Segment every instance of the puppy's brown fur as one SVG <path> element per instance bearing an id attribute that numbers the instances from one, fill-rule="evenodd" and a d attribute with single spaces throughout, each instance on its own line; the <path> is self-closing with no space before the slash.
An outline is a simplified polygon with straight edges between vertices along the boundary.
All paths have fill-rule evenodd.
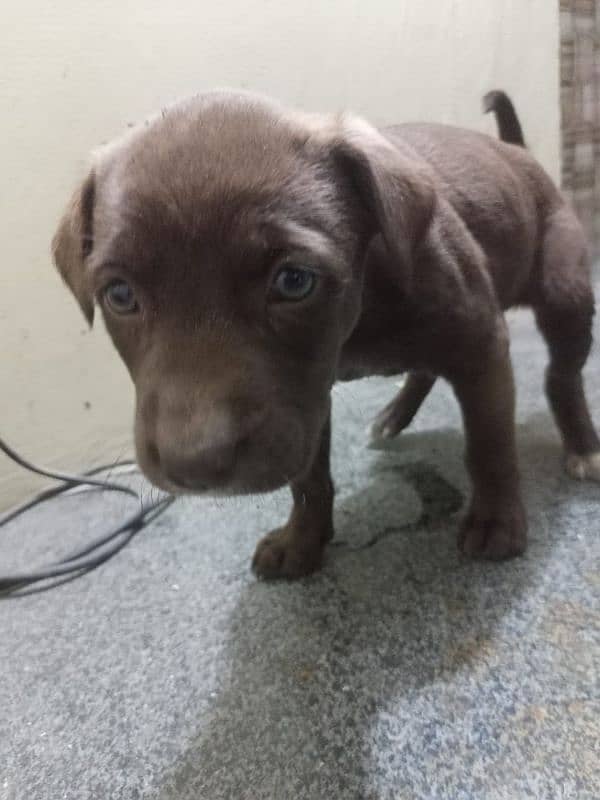
<path id="1" fill-rule="evenodd" d="M 408 371 L 406 386 L 375 422 L 375 433 L 392 437 L 409 423 L 438 375 L 451 382 L 463 411 L 473 496 L 458 542 L 468 555 L 499 559 L 521 554 L 526 545 L 526 518 L 521 498 L 515 445 L 514 390 L 504 310 L 517 304 L 532 305 L 551 354 L 546 387 L 573 474 L 600 479 L 600 445 L 584 399 L 581 371 L 590 349 L 593 300 L 581 227 L 548 176 L 525 150 L 467 130 L 428 124 L 404 124 L 379 131 L 354 116 L 323 118 L 293 113 L 261 98 L 235 93 L 210 93 L 177 105 L 100 153 L 61 222 L 53 244 L 56 263 L 91 323 L 96 298 L 110 333 L 133 378 L 137 390 L 136 441 L 139 462 L 151 481 L 170 491 L 254 492 L 290 484 L 295 502 L 287 525 L 263 538 L 253 559 L 256 572 L 264 577 L 305 575 L 319 566 L 325 542 L 332 537 L 333 488 L 329 472 L 330 390 L 335 380 Z M 307 265 L 318 276 L 314 290 L 300 302 L 283 301 L 272 288 L 282 263 Z M 106 300 L 105 287 L 115 280 L 128 282 L 138 303 L 132 314 L 115 314 Z"/>

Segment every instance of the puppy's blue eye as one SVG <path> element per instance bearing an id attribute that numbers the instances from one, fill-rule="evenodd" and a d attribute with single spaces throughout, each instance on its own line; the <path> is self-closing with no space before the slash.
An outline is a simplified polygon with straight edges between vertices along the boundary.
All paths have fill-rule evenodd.
<path id="1" fill-rule="evenodd" d="M 129 314 L 137 312 L 139 308 L 135 295 L 129 284 L 123 281 L 115 280 L 110 283 L 104 291 L 104 297 L 111 310 L 119 314 Z"/>
<path id="2" fill-rule="evenodd" d="M 293 301 L 298 301 L 304 299 L 311 293 L 315 286 L 316 282 L 316 276 L 314 272 L 307 268 L 295 265 L 287 265 L 279 270 L 275 278 L 273 286 L 280 298 L 284 300 Z"/>

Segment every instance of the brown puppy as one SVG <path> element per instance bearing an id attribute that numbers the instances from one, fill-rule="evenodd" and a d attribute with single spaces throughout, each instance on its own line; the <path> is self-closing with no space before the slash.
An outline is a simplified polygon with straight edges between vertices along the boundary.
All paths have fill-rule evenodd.
<path id="1" fill-rule="evenodd" d="M 548 176 L 525 150 L 467 130 L 428 124 L 410 124 L 378 130 L 354 116 L 320 117 L 292 113 L 265 99 L 237 93 L 209 93 L 179 104 L 100 152 L 61 222 L 53 243 L 56 264 L 91 322 L 97 300 L 110 333 L 135 382 L 137 397 L 135 432 L 139 464 L 153 483 L 171 492 L 259 492 L 290 483 L 294 504 L 288 523 L 259 542 L 253 568 L 262 577 L 297 577 L 319 568 L 325 543 L 332 537 L 333 487 L 329 472 L 330 392 L 334 380 L 409 371 L 406 385 L 375 422 L 376 432 L 392 437 L 409 423 L 438 375 L 451 382 L 462 409 L 466 434 L 466 459 L 474 491 L 458 543 L 466 554 L 499 560 L 522 553 L 526 544 L 526 517 L 521 497 L 515 444 L 514 389 L 504 309 L 521 303 L 532 306 L 551 353 L 546 391 L 565 445 L 569 472 L 600 481 L 600 443 L 585 402 L 581 372 L 590 348 L 594 302 L 581 227 Z"/>

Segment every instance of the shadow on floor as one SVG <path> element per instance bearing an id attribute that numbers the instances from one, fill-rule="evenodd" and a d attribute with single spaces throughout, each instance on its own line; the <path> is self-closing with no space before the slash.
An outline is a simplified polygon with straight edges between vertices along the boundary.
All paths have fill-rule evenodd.
<path id="1" fill-rule="evenodd" d="M 456 553 L 455 536 L 467 483 L 462 461 L 463 438 L 456 431 L 440 430 L 434 432 L 404 434 L 401 447 L 376 454 L 369 485 L 342 499 L 337 510 L 336 540 L 322 572 L 296 584 L 248 582 L 229 621 L 226 660 L 230 667 L 215 698 L 210 719 L 201 721 L 202 731 L 162 784 L 161 800 L 234 798 L 241 800 L 320 798 L 373 798 L 373 770 L 386 768 L 373 762 L 378 749 L 375 721 L 384 718 L 391 701 L 395 702 L 393 729 L 402 747 L 403 720 L 397 704 L 436 690 L 442 714 L 460 716 L 468 705 L 478 701 L 476 688 L 464 692 L 452 679 L 464 670 L 475 687 L 482 669 L 488 670 L 497 656 L 497 629 L 543 568 L 554 544 L 535 498 L 529 503 L 536 543 L 526 556 L 509 564 L 470 564 Z M 545 437 L 533 438 L 524 457 L 523 471 L 531 471 L 557 449 Z M 397 498 L 408 508 L 404 516 Z"/>

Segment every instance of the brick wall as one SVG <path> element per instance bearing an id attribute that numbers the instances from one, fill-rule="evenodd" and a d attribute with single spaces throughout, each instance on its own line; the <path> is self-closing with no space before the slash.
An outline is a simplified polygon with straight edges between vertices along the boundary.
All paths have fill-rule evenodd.
<path id="1" fill-rule="evenodd" d="M 596 253 L 600 253 L 600 0 L 560 0 L 562 140 L 562 177 L 563 187 L 573 203 L 587 231 L 592 248 Z"/>

